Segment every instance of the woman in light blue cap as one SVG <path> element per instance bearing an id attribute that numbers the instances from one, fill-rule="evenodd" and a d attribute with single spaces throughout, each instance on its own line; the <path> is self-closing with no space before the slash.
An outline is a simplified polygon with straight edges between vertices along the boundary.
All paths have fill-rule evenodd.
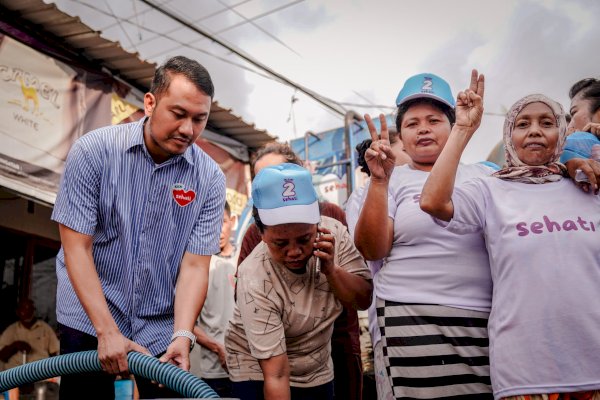
<path id="1" fill-rule="evenodd" d="M 309 171 L 295 164 L 285 163 L 261 169 L 252 184 L 255 222 L 262 235 L 262 241 L 239 266 L 236 292 L 237 298 L 234 315 L 226 334 L 227 366 L 233 385 L 233 395 L 243 400 L 268 399 L 286 399 L 299 400 L 318 399 L 333 400 L 333 363 L 330 355 L 333 324 L 342 311 L 342 304 L 359 309 L 366 309 L 371 301 L 372 290 L 371 275 L 348 233 L 347 228 L 336 220 L 320 215 L 318 200 Z"/>
<path id="2" fill-rule="evenodd" d="M 492 284 L 487 254 L 481 234 L 453 235 L 434 223 L 431 217 L 419 209 L 419 196 L 431 169 L 445 145 L 455 121 L 455 101 L 447 82 L 434 74 L 424 73 L 408 78 L 398 96 L 396 125 L 405 150 L 412 160 L 406 165 L 394 168 L 394 157 L 390 149 L 385 118 L 380 117 L 382 129 L 380 138 L 369 116 L 365 116 L 373 142 L 365 157 L 371 172 L 371 180 L 355 232 L 355 244 L 367 260 L 383 259 L 383 267 L 373 278 L 381 340 L 374 348 L 376 374 L 380 399 L 399 398 L 431 399 L 435 398 L 492 399 L 489 372 L 487 324 L 491 303 Z M 483 164 L 466 165 L 459 164 L 457 178 L 460 182 L 491 174 L 494 170 Z"/>

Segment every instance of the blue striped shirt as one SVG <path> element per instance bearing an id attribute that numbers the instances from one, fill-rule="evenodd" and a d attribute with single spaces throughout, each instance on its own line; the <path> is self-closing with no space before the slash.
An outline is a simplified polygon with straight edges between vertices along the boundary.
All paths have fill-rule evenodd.
<path id="1" fill-rule="evenodd" d="M 133 123 L 101 128 L 86 134 L 74 143 L 69 153 L 52 217 L 53 220 L 76 231 L 93 237 L 93 258 L 110 311 L 123 335 L 148 348 L 151 353 L 156 355 L 166 350 L 173 332 L 175 288 L 181 260 L 185 252 L 202 255 L 210 255 L 218 252 L 225 197 L 225 178 L 217 164 L 196 145 L 190 146 L 183 155 L 174 157 L 159 165 L 152 160 L 143 141 L 143 120 Z M 95 336 L 95 331 L 69 281 L 62 247 L 57 257 L 57 319 L 61 324 Z"/>

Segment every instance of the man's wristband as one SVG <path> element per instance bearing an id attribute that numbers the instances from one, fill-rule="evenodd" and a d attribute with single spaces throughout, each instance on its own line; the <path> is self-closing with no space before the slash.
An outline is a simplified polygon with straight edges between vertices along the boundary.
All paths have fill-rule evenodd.
<path id="1" fill-rule="evenodd" d="M 171 338 L 171 342 L 175 340 L 176 338 L 180 337 L 184 337 L 188 338 L 191 342 L 190 347 L 190 351 L 192 350 L 194 346 L 196 341 L 196 337 L 193 333 L 193 332 L 186 330 L 178 330 L 173 334 Z"/>

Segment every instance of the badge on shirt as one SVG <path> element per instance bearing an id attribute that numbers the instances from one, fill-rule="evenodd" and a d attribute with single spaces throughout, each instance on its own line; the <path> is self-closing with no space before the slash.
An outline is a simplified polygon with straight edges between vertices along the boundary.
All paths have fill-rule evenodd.
<path id="1" fill-rule="evenodd" d="M 194 201 L 196 194 L 192 189 L 185 191 L 185 186 L 181 183 L 175 183 L 172 188 L 172 194 L 175 201 L 179 206 L 184 207 Z"/>

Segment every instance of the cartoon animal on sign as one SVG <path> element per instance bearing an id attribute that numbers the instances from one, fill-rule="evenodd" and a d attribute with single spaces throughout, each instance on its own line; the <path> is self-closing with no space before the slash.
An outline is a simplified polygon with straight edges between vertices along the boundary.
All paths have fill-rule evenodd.
<path id="1" fill-rule="evenodd" d="M 36 115 L 39 114 L 39 101 L 36 88 L 32 86 L 27 86 L 24 82 L 22 77 L 18 77 L 21 86 L 21 90 L 23 94 L 23 101 L 22 106 L 25 111 L 29 111 L 29 101 L 33 101 L 33 109 L 31 112 Z"/>

